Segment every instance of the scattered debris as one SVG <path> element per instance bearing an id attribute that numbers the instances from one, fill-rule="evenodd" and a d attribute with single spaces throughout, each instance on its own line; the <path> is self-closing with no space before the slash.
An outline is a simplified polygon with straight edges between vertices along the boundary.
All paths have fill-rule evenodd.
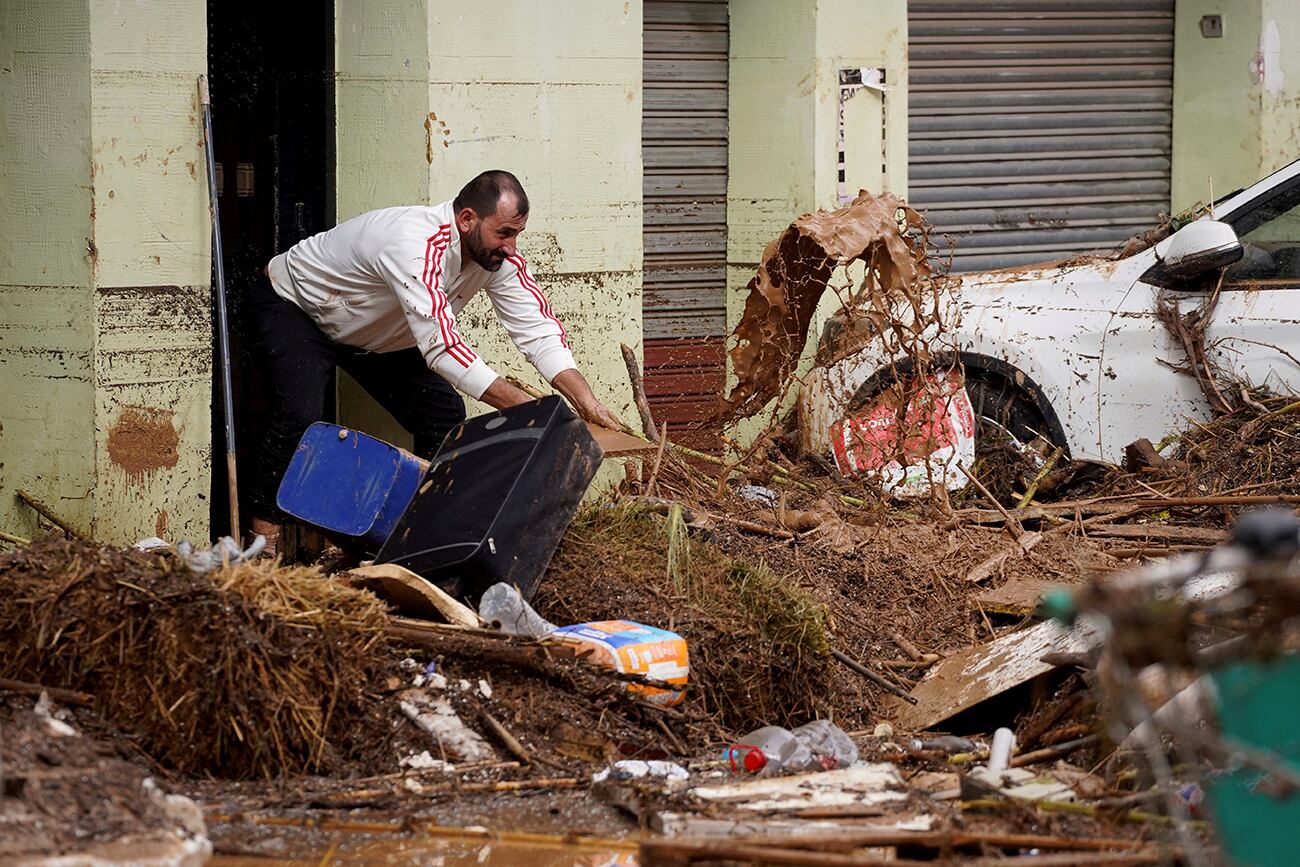
<path id="1" fill-rule="evenodd" d="M 541 578 L 533 607 L 508 583 L 486 588 L 476 609 L 400 566 L 350 564 L 336 573 L 257 560 L 229 545 L 195 553 L 152 540 L 127 553 L 55 535 L 0 557 L 0 711 L 18 734 L 1 748 L 0 854 L 80 852 L 104 840 L 163 839 L 188 851 L 299 855 L 295 826 L 380 833 L 427 828 L 430 814 L 459 823 L 627 834 L 644 827 L 641 864 L 717 859 L 850 864 L 854 858 L 1035 859 L 1034 863 L 1148 863 L 1189 857 L 1212 839 L 1191 813 L 1203 798 L 1224 812 L 1262 802 L 1232 796 L 1216 774 L 1269 793 L 1300 785 L 1286 741 L 1233 753 L 1204 733 L 1223 726 L 1245 741 L 1244 710 L 1291 682 L 1294 559 L 1243 557 L 1290 537 L 1242 517 L 1261 503 L 1300 504 L 1300 400 L 1219 381 L 1202 344 L 1209 312 L 1173 318 L 1197 372 L 1224 400 L 1217 416 L 1160 442 L 1135 441 L 1123 468 L 1071 460 L 1052 444 L 988 436 L 943 348 L 947 284 L 923 257 L 925 225 L 895 198 L 862 195 L 844 210 L 801 217 L 765 251 L 732 352 L 739 378 L 724 415 L 752 415 L 790 384 L 816 303 L 840 266 L 859 259 L 868 266 L 837 344 L 886 339 L 910 364 L 844 416 L 835 463 L 801 452 L 797 419 L 721 456 L 674 444 L 642 409 L 647 442 L 625 432 L 605 452 L 624 455 L 625 480 L 608 498 L 582 507 Z M 115 794 L 93 811 L 85 779 Z M 1212 694 L 1240 697 L 1237 707 L 1211 707 Z M 1174 750 L 1180 777 L 1160 764 Z M 1122 569 L 1145 560 L 1140 582 Z"/>

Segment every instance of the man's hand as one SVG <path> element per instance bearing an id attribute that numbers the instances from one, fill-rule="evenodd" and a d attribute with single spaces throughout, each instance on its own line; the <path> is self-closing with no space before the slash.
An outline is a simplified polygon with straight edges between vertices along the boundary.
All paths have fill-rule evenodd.
<path id="1" fill-rule="evenodd" d="M 577 369 L 570 368 L 560 372 L 552 381 L 552 385 L 559 391 L 582 419 L 591 423 L 616 431 L 622 431 L 625 427 L 620 418 L 601 403 L 595 396 L 586 380 Z"/>

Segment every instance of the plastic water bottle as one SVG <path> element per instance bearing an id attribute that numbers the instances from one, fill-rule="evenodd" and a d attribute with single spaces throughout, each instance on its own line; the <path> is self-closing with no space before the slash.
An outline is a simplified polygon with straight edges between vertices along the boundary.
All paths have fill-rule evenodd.
<path id="1" fill-rule="evenodd" d="M 812 754 L 804 744 L 796 738 L 790 730 L 777 726 L 766 726 L 748 734 L 726 752 L 733 770 L 756 774 L 771 775 L 783 770 L 804 769 L 812 763 Z"/>
<path id="2" fill-rule="evenodd" d="M 826 720 L 817 720 L 792 730 L 777 726 L 767 726 L 750 733 L 727 751 L 726 755 L 734 771 L 770 775 L 786 771 L 826 770 L 850 765 L 858 760 L 858 748 L 840 727 Z"/>
<path id="3" fill-rule="evenodd" d="M 557 627 L 544 619 L 533 609 L 514 586 L 502 582 L 493 585 L 482 595 L 479 606 L 479 616 L 490 626 L 507 634 L 535 639 L 540 639 L 555 631 Z"/>

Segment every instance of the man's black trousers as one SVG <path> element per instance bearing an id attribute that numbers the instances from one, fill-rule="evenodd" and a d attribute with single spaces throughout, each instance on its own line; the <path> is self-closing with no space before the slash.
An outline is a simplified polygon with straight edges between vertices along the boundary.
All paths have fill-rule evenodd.
<path id="1" fill-rule="evenodd" d="M 326 336 L 300 308 L 276 294 L 265 277 L 260 277 L 250 293 L 246 307 L 257 361 L 256 373 L 269 387 L 272 409 L 266 437 L 261 447 L 257 473 L 251 477 L 249 490 L 253 516 L 277 522 L 285 518 L 275 505 L 276 492 L 303 432 L 313 423 L 324 419 L 327 403 L 334 395 L 325 393 L 336 367 L 344 369 L 414 436 L 414 453 L 426 459 L 431 458 L 450 429 L 465 419 L 464 401 L 448 382 L 428 368 L 418 348 L 377 354 L 337 343 Z"/>

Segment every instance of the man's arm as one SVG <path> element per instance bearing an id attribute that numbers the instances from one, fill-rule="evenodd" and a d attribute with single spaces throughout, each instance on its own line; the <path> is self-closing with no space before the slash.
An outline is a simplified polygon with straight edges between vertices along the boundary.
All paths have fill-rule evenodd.
<path id="1" fill-rule="evenodd" d="M 575 367 L 560 372 L 551 382 L 583 420 L 614 430 L 621 430 L 623 425 L 620 419 L 596 399 L 588 383 Z M 529 395 L 505 380 L 498 377 L 479 399 L 496 409 L 504 409 L 533 399 Z"/>
<path id="2" fill-rule="evenodd" d="M 557 389 L 584 420 L 617 431 L 623 429 L 623 423 L 616 415 L 602 404 L 595 396 L 586 380 L 576 368 L 569 368 L 556 375 L 551 384 Z"/>
<path id="3" fill-rule="evenodd" d="M 582 419 L 615 430 L 624 428 L 618 417 L 596 399 L 587 381 L 577 369 L 562 325 L 520 256 L 514 255 L 488 282 L 486 289 L 498 318 L 519 350 L 564 397 Z"/>
<path id="4" fill-rule="evenodd" d="M 529 395 L 498 376 L 483 393 L 479 399 L 483 402 L 496 409 L 504 409 L 533 400 Z"/>

